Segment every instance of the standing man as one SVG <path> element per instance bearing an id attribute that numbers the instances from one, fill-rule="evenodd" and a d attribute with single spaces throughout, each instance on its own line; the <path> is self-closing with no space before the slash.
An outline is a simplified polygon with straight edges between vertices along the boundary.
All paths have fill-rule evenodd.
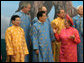
<path id="1" fill-rule="evenodd" d="M 49 28 L 50 33 L 50 37 L 51 41 L 54 40 L 55 42 L 55 39 L 53 31 L 51 27 L 50 21 L 51 22 L 49 18 L 47 16 L 46 22 L 47 22 L 49 23 L 45 25 L 48 25 L 50 29 Z M 38 11 L 44 11 L 47 15 L 47 8 L 44 6 L 40 6 L 42 7 L 39 7 Z M 36 23 L 37 21 L 38 23 L 38 19 L 39 18 L 35 17 L 32 22 L 32 25 Z M 52 18 L 53 18 L 53 17 L 52 16 Z"/>
<path id="2" fill-rule="evenodd" d="M 48 25 L 49 29 L 48 32 L 49 30 L 49 35 L 51 36 L 49 36 L 51 40 L 51 45 L 53 41 L 54 42 L 56 40 L 52 29 L 51 26 L 50 22 L 52 21 L 49 19 L 49 17 L 47 17 L 46 20 L 47 24 L 46 22 L 46 28 Z M 47 13 L 47 8 L 44 6 L 40 6 L 42 7 L 39 7 L 38 11 L 44 11 L 46 15 Z M 39 21 L 37 17 L 35 17 L 32 22 L 32 26 L 33 25 L 37 22 Z M 50 17 L 51 18 L 53 19 L 53 17 Z M 35 58 L 34 56 L 33 59 Z M 31 32 L 32 34 L 32 31 Z"/>
<path id="3" fill-rule="evenodd" d="M 74 17 L 73 16 L 74 23 L 74 27 L 77 28 L 77 29 L 79 32 L 80 37 L 81 41 L 81 43 L 77 45 L 78 53 L 77 51 L 78 55 L 78 62 L 83 62 L 83 6 L 81 5 L 77 7 L 77 11 L 78 15 Z"/>
<path id="4" fill-rule="evenodd" d="M 21 24 L 20 25 L 23 29 L 25 33 L 26 42 L 28 47 L 29 52 L 30 54 L 30 46 L 29 48 L 30 44 L 30 38 L 29 34 L 31 25 L 31 21 L 29 12 L 31 8 L 31 6 L 29 2 L 27 1 L 21 1 L 19 4 L 19 8 L 18 9 L 15 13 L 14 15 L 19 15 L 21 18 Z M 25 58 L 25 62 L 29 62 L 29 56 L 28 54 Z M 10 27 L 12 25 L 10 22 Z"/>
<path id="5" fill-rule="evenodd" d="M 32 38 L 33 48 L 33 62 L 53 62 L 54 61 L 52 52 L 51 43 L 52 42 L 50 38 L 50 34 L 49 30 L 50 28 L 48 24 L 47 26 L 48 22 L 47 20 L 46 22 L 46 19 L 47 17 L 45 12 L 43 11 L 39 11 L 37 15 L 38 21 L 34 24 L 32 25 L 31 32 L 31 38 L 32 36 L 31 40 Z"/>
<path id="6" fill-rule="evenodd" d="M 58 28 L 58 29 L 57 33 L 60 34 L 60 31 L 65 27 L 64 24 L 65 18 L 64 20 L 65 16 L 65 11 L 62 9 L 58 9 L 57 12 L 58 17 L 51 22 L 51 26 L 54 27 L 55 27 L 54 24 L 56 24 L 56 28 Z M 61 42 L 55 41 L 57 42 L 53 42 L 52 47 L 53 48 L 54 60 L 55 62 L 59 62 L 59 58 L 60 50 Z"/>
<path id="7" fill-rule="evenodd" d="M 19 16 L 18 15 L 14 15 L 11 17 L 11 21 L 13 25 L 12 26 L 7 28 L 5 35 L 6 49 L 7 54 L 7 58 L 6 61 L 9 62 L 24 62 L 25 57 L 28 53 L 29 55 L 29 53 L 26 42 L 25 37 L 24 30 L 19 26 L 21 22 L 20 20 L 21 20 Z"/>

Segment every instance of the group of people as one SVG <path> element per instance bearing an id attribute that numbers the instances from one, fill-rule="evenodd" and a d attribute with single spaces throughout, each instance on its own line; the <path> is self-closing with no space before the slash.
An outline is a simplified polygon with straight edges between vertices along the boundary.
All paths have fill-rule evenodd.
<path id="1" fill-rule="evenodd" d="M 53 19 L 53 21 L 50 21 L 46 14 L 47 14 L 47 8 L 44 6 L 40 7 L 38 10 L 37 16 L 32 20 L 31 20 L 29 12 L 31 8 L 31 4 L 27 2 L 25 2 L 25 4 L 22 2 L 19 3 L 24 5 L 20 6 L 13 16 L 11 18 L 10 25 L 7 29 L 5 35 L 6 49 L 7 53 L 7 57 L 6 61 L 9 62 L 9 61 L 14 62 L 72 62 L 83 61 L 83 6 L 79 6 L 77 10 L 79 14 L 72 19 L 69 15 L 65 13 L 64 9 L 58 9 L 57 12 L 57 18 Z"/>

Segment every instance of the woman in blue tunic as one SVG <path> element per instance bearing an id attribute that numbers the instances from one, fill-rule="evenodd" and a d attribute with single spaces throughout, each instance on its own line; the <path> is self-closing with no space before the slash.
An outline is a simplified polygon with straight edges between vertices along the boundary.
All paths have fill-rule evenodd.
<path id="1" fill-rule="evenodd" d="M 37 15 L 38 21 L 34 24 L 33 25 L 31 29 L 31 33 L 30 33 L 32 37 L 31 36 L 33 47 L 33 62 L 54 62 L 52 51 L 51 44 L 50 34 L 49 30 L 49 26 L 47 25 L 48 23 L 46 20 L 46 13 L 44 11 L 40 11 L 40 13 L 39 11 Z"/>
<path id="2" fill-rule="evenodd" d="M 74 17 L 73 18 L 74 22 L 74 26 L 73 27 L 77 28 L 77 29 L 79 32 L 80 37 L 81 41 L 81 43 L 77 45 L 77 50 L 78 58 L 78 62 L 83 62 L 83 6 L 78 6 L 77 11 L 78 15 Z"/>

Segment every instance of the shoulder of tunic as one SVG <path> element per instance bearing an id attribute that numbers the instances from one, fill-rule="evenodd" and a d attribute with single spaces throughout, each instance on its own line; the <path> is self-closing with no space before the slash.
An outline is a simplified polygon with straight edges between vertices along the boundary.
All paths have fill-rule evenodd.
<path id="1" fill-rule="evenodd" d="M 37 27 L 39 23 L 37 22 L 32 25 Z"/>
<path id="2" fill-rule="evenodd" d="M 61 19 L 58 17 L 54 19 L 53 22 L 57 22 Z"/>
<path id="3" fill-rule="evenodd" d="M 21 17 L 23 16 L 23 13 L 19 12 L 15 12 L 17 13 L 14 13 L 14 15 L 17 15 Z"/>
<path id="4" fill-rule="evenodd" d="M 71 27 L 71 28 L 73 32 L 79 31 L 75 28 L 73 27 Z"/>
<path id="5" fill-rule="evenodd" d="M 52 23 L 57 21 L 57 18 L 52 21 L 50 22 Z"/>
<path id="6" fill-rule="evenodd" d="M 37 22 L 32 25 L 37 29 L 39 29 L 41 27 L 41 23 Z"/>
<path id="7" fill-rule="evenodd" d="M 20 31 L 24 31 L 25 30 L 21 27 L 18 27 L 22 30 Z"/>
<path id="8" fill-rule="evenodd" d="M 6 32 L 10 32 L 13 28 L 13 26 L 11 26 L 7 28 L 6 31 Z"/>
<path id="9" fill-rule="evenodd" d="M 77 20 L 79 17 L 79 15 L 77 15 L 72 18 Z"/>
<path id="10" fill-rule="evenodd" d="M 61 19 L 58 17 L 52 21 L 51 24 L 52 26 L 53 23 L 57 24 L 62 21 L 58 21 Z"/>
<path id="11" fill-rule="evenodd" d="M 39 19 L 36 17 L 31 21 L 37 21 Z"/>

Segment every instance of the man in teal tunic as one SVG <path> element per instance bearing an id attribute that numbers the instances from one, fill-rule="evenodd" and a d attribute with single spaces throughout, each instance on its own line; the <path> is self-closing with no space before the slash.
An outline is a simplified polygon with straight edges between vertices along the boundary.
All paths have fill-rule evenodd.
<path id="1" fill-rule="evenodd" d="M 81 43 L 77 45 L 77 52 L 78 58 L 78 62 L 83 62 L 83 6 L 81 5 L 82 6 L 78 6 L 77 11 L 78 15 L 74 17 L 73 18 L 74 22 L 74 26 L 72 26 L 78 29 L 81 41 Z"/>
<path id="2" fill-rule="evenodd" d="M 51 26 L 50 22 L 54 19 L 55 12 L 55 8 L 54 5 L 53 5 L 49 13 L 48 12 L 48 16 L 46 20 L 47 23 L 49 23 L 45 25 L 49 25 L 47 26 L 51 29 L 49 29 L 51 37 L 50 36 L 51 41 L 53 38 L 55 40 L 54 34 L 52 29 Z M 44 6 L 40 6 L 42 7 L 39 7 L 38 11 L 45 11 L 46 15 L 47 13 L 47 8 Z M 31 25 L 32 23 L 32 25 L 36 23 L 37 21 L 38 23 L 38 18 L 36 16 L 32 21 Z M 52 13 L 52 18 L 51 16 Z"/>
<path id="3" fill-rule="evenodd" d="M 29 53 L 30 55 L 30 46 L 29 48 L 30 45 L 30 41 L 31 43 L 30 39 L 30 35 L 29 34 L 31 26 L 31 19 L 29 13 L 29 12 L 31 8 L 30 2 L 29 4 L 28 1 L 22 1 L 19 3 L 19 7 L 18 10 L 13 14 L 15 15 L 19 15 L 21 19 L 21 23 L 20 26 L 24 29 L 26 41 L 28 47 Z M 28 54 L 25 58 L 25 62 L 29 62 L 29 58 L 30 59 Z M 10 27 L 12 24 L 13 23 L 10 23 Z"/>
<path id="4" fill-rule="evenodd" d="M 48 25 L 46 24 L 49 24 L 47 20 L 46 22 L 46 13 L 43 11 L 39 11 L 37 15 L 38 21 L 34 24 L 33 24 L 31 29 L 31 33 L 30 33 L 32 37 L 31 36 L 33 47 L 33 62 L 54 62 L 52 51 L 51 43 L 54 39 L 51 41 L 50 36 L 50 34 L 49 29 L 50 29 Z"/>

